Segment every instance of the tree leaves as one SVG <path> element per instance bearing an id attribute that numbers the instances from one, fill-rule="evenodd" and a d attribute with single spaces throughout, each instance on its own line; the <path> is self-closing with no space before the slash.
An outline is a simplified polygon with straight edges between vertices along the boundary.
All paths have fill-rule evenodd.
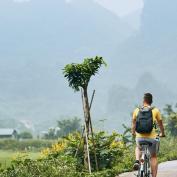
<path id="1" fill-rule="evenodd" d="M 73 91 L 79 91 L 80 89 L 80 87 L 85 88 L 87 88 L 89 82 L 91 77 L 97 74 L 100 67 L 103 65 L 107 66 L 105 62 L 102 57 L 95 56 L 97 57 L 93 58 L 88 58 L 84 59 L 83 63 L 79 64 L 74 63 L 70 64 L 67 64 L 63 70 L 64 77 L 67 78 L 68 82 L 69 82 L 69 86 L 75 90 Z"/>

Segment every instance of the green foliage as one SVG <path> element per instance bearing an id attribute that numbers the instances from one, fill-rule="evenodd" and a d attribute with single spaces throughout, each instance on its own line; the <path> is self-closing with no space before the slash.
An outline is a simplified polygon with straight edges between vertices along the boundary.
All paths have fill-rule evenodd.
<path id="1" fill-rule="evenodd" d="M 89 82 L 91 77 L 92 76 L 96 74 L 101 66 L 102 64 L 106 65 L 102 57 L 95 56 L 97 57 L 93 58 L 90 58 L 84 59 L 83 63 L 79 64 L 71 63 L 73 64 L 67 64 L 63 70 L 64 77 L 67 78 L 68 82 L 69 82 L 69 86 L 73 88 L 75 91 L 79 91 L 80 89 L 80 87 L 85 88 L 87 88 Z"/>
<path id="2" fill-rule="evenodd" d="M 118 133 L 113 133 L 110 135 L 109 135 L 104 132 L 100 132 L 96 134 L 95 133 L 94 139 L 95 137 L 96 147 L 96 152 L 98 159 L 99 169 L 101 170 L 106 169 L 110 169 L 118 163 L 123 155 L 124 151 L 127 148 L 121 140 L 121 135 L 117 134 Z M 94 163 L 94 151 L 93 144 L 90 148 L 91 161 L 93 165 Z"/>
<path id="3" fill-rule="evenodd" d="M 131 161 L 130 161 L 128 157 L 129 153 L 128 148 L 122 140 L 122 136 L 116 133 L 112 133 L 111 136 L 104 132 L 99 132 L 94 134 L 94 137 L 96 145 L 96 151 L 98 158 L 99 168 L 100 172 L 96 172 L 95 168 L 94 151 L 91 139 L 89 143 L 90 154 L 92 166 L 92 172 L 91 176 L 86 170 L 83 165 L 83 141 L 80 142 L 81 136 L 79 133 L 75 133 L 71 134 L 63 139 L 59 140 L 58 146 L 53 145 L 53 151 L 43 158 L 39 160 L 32 160 L 27 158 L 23 159 L 22 158 L 14 160 L 10 167 L 4 170 L 0 174 L 0 176 L 7 177 L 5 176 L 12 177 L 10 176 L 16 177 L 16 176 L 20 177 L 24 177 L 28 176 L 29 177 L 36 176 L 49 177 L 47 176 L 56 177 L 60 176 L 71 177 L 75 176 L 80 177 L 100 177 L 98 176 L 107 177 L 114 177 L 119 172 L 123 171 L 122 167 L 123 168 L 127 168 Z M 79 147 L 77 156 L 75 157 L 77 147 Z M 123 165 L 120 164 L 125 162 L 128 163 Z M 64 148 L 59 148 L 62 147 L 61 142 L 64 146 Z"/>
<path id="4" fill-rule="evenodd" d="M 131 131 L 131 127 L 129 127 L 124 124 L 122 124 L 122 125 L 124 129 L 124 133 L 123 131 L 122 138 L 123 142 L 127 143 L 125 144 L 130 143 L 135 143 L 135 139 L 136 138 L 132 137 Z"/>
<path id="5" fill-rule="evenodd" d="M 17 159 L 13 161 L 11 166 L 5 170 L 1 170 L 0 177 L 35 177 L 39 176 L 44 177 L 59 177 L 57 176 L 64 177 L 77 177 L 81 176 L 76 172 L 75 161 L 73 158 L 66 156 L 61 156 L 57 158 L 48 158 L 36 160 L 32 160 L 27 158 L 17 158 Z"/>
<path id="6" fill-rule="evenodd" d="M 177 145 L 177 139 L 175 138 L 167 137 L 169 138 L 162 138 L 160 144 L 159 160 L 161 162 L 169 161 L 173 160 L 177 160 L 177 148 L 176 143 Z"/>
<path id="7" fill-rule="evenodd" d="M 32 139 L 33 137 L 31 133 L 26 131 L 23 132 L 22 131 L 19 135 L 18 133 L 18 138 L 21 139 Z"/>
<path id="8" fill-rule="evenodd" d="M 44 139 L 52 140 L 57 139 L 56 130 L 55 128 L 49 128 L 47 133 L 44 135 Z"/>
<path id="9" fill-rule="evenodd" d="M 2 168 L 6 168 L 10 166 L 11 166 L 11 164 L 12 160 L 20 154 L 21 154 L 25 155 L 31 159 L 36 159 L 40 157 L 41 155 L 41 153 L 36 151 L 23 151 L 19 152 L 10 150 L 0 150 L 0 164 Z"/>
<path id="10" fill-rule="evenodd" d="M 171 105 L 166 105 L 166 107 L 164 109 L 165 113 L 163 117 L 164 117 L 165 121 L 165 126 L 166 124 L 165 128 L 169 136 L 176 137 L 177 135 L 177 113 L 173 108 Z"/>
<path id="11" fill-rule="evenodd" d="M 63 139 L 59 140 L 59 142 L 62 142 L 64 148 L 60 148 L 59 147 L 60 151 L 53 151 L 43 158 L 36 160 L 32 160 L 26 157 L 20 157 L 13 161 L 9 168 L 5 169 L 1 169 L 0 173 L 0 177 L 31 177 L 35 176 L 48 177 L 85 177 L 114 177 L 119 174 L 124 172 L 131 171 L 134 160 L 134 153 L 135 143 L 130 146 L 126 146 L 126 143 L 122 140 L 124 139 L 122 135 L 116 133 L 112 133 L 111 136 L 104 132 L 99 132 L 94 134 L 94 138 L 96 143 L 96 152 L 98 156 L 99 164 L 99 170 L 100 171 L 96 172 L 94 166 L 95 164 L 94 159 L 93 146 L 90 141 L 90 153 L 92 165 L 92 175 L 88 174 L 85 169 L 83 165 L 83 141 L 79 142 L 81 137 L 79 133 L 75 133 L 71 134 Z M 177 159 L 177 145 L 176 147 L 177 140 L 172 138 L 162 139 L 160 148 L 159 159 L 160 162 Z M 74 156 L 79 143 L 80 145 L 76 159 Z"/>
<path id="12" fill-rule="evenodd" d="M 127 148 L 126 144 L 122 141 L 122 137 L 121 135 L 116 133 L 111 133 L 113 134 L 109 135 L 104 132 L 99 132 L 94 134 L 94 137 L 96 149 L 97 159 L 98 157 L 99 170 L 111 169 L 115 166 L 120 162 L 121 162 L 125 152 L 126 152 Z M 53 155 L 55 157 L 60 156 L 62 152 L 63 153 L 70 156 L 75 157 L 76 151 L 78 149 L 76 158 L 77 160 L 77 168 L 80 172 L 84 168 L 83 165 L 84 160 L 83 153 L 84 155 L 83 143 L 84 145 L 83 138 L 81 141 L 81 137 L 79 133 L 73 133 L 75 134 L 71 134 L 60 141 L 64 141 L 65 147 L 63 151 L 54 152 L 49 155 Z M 92 167 L 92 171 L 96 171 L 95 165 L 94 152 L 94 148 L 93 144 L 91 140 L 89 140 L 89 148 L 90 156 Z"/>
<path id="13" fill-rule="evenodd" d="M 172 114 L 173 113 L 174 113 L 172 105 L 167 104 L 165 108 L 163 109 L 166 116 L 167 115 L 168 116 Z"/>
<path id="14" fill-rule="evenodd" d="M 170 115 L 167 120 L 167 127 L 166 125 L 167 130 L 171 136 L 176 137 L 177 135 L 177 113 L 174 113 Z"/>
<path id="15" fill-rule="evenodd" d="M 37 150 L 41 150 L 39 149 L 50 147 L 53 143 L 53 141 L 45 140 L 25 140 L 21 141 L 8 139 L 6 140 L 0 140 L 0 149 L 3 150 L 7 150 L 22 151 L 28 149 Z"/>
<path id="16" fill-rule="evenodd" d="M 81 127 L 81 123 L 80 122 L 81 120 L 76 117 L 72 118 L 74 119 L 69 119 L 58 121 L 58 127 L 59 129 L 57 133 L 57 137 L 60 137 L 67 136 L 67 135 L 76 131 L 80 131 Z"/>

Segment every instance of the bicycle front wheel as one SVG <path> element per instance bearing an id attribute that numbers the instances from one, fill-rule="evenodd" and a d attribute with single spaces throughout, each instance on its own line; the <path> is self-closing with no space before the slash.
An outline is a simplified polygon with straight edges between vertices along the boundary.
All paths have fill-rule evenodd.
<path id="1" fill-rule="evenodd" d="M 142 170 L 140 173 L 140 177 L 144 177 L 144 172 Z"/>

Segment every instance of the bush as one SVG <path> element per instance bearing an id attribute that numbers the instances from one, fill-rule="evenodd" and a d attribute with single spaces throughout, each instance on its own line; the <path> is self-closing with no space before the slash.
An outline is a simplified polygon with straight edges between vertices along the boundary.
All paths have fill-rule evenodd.
<path id="1" fill-rule="evenodd" d="M 120 162 L 124 154 L 127 149 L 126 145 L 121 140 L 121 135 L 114 133 L 110 135 L 109 135 L 104 132 L 100 132 L 95 134 L 94 133 L 94 137 L 96 148 L 96 153 L 98 161 L 99 169 L 99 170 L 110 169 Z M 75 134 L 71 134 L 58 142 L 58 143 L 54 145 L 49 149 L 45 149 L 43 152 L 44 155 L 51 155 L 55 157 L 59 156 L 64 153 L 70 156 L 75 157 L 76 152 L 77 150 L 76 160 L 77 158 L 78 169 L 83 169 L 84 160 L 83 156 L 84 152 L 83 143 L 84 145 L 83 138 L 81 141 L 81 137 L 79 133 L 73 133 Z M 92 167 L 92 171 L 96 171 L 94 153 L 94 148 L 93 144 L 91 140 L 89 140 L 89 146 L 90 156 Z M 78 147 L 79 143 L 81 145 Z"/>
<path id="2" fill-rule="evenodd" d="M 50 157 L 43 159 L 35 160 L 19 158 L 12 162 L 12 163 L 11 167 L 10 167 L 5 170 L 1 170 L 0 176 L 3 177 L 35 177 L 39 176 L 44 177 L 59 177 L 57 176 L 64 177 L 77 177 L 81 176 L 80 174 L 76 172 L 76 168 L 75 161 L 73 158 L 65 156 L 61 156 L 57 158 L 50 158 Z"/>

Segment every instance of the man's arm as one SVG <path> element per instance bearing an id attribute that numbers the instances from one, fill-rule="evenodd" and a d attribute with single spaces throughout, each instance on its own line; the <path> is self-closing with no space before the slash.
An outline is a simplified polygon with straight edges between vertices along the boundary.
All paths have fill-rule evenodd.
<path id="1" fill-rule="evenodd" d="M 136 134 L 135 127 L 136 129 L 136 120 L 133 116 L 132 123 L 132 128 L 131 132 L 132 130 L 132 135 L 135 136 Z"/>
<path id="2" fill-rule="evenodd" d="M 160 129 L 160 133 L 161 132 L 159 136 L 161 137 L 165 137 L 165 134 L 163 122 L 162 120 L 158 120 L 158 124 Z"/>
<path id="3" fill-rule="evenodd" d="M 160 132 L 159 136 L 161 137 L 165 137 L 165 133 L 164 128 L 162 117 L 160 112 L 158 109 L 156 118 L 159 128 L 160 128 Z"/>
<path id="4" fill-rule="evenodd" d="M 138 109 L 139 108 L 135 109 L 134 113 L 133 111 L 132 120 L 132 135 L 135 136 L 136 136 L 136 129 L 135 131 L 136 127 L 136 120 Z"/>

